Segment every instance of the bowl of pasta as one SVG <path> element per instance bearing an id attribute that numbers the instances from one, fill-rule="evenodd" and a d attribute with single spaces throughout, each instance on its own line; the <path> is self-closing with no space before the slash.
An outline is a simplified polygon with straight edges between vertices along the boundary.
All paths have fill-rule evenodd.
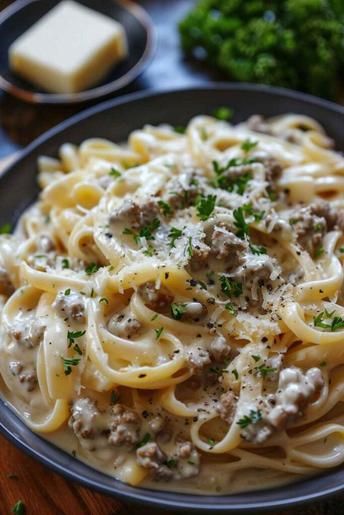
<path id="1" fill-rule="evenodd" d="M 117 497 L 162 507 L 205 512 L 251 512 L 309 501 L 343 490 L 344 301 L 342 292 L 344 245 L 344 133 L 344 108 L 313 97 L 267 86 L 218 84 L 199 88 L 131 95 L 99 105 L 59 125 L 31 144 L 0 178 L 1 203 L 0 270 L 1 315 L 0 364 L 1 385 L 0 429 L 14 444 L 68 478 Z"/>

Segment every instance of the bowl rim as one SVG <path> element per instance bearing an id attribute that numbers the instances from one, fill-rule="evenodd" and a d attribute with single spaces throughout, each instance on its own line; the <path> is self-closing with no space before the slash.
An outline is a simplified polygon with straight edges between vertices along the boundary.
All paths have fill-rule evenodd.
<path id="1" fill-rule="evenodd" d="M 0 416 L 0 432 L 18 448 L 61 475 L 84 486 L 112 496 L 128 502 L 138 503 L 166 509 L 183 510 L 190 512 L 215 513 L 253 513 L 302 505 L 308 502 L 327 498 L 344 490 L 344 484 L 325 488 L 315 492 L 300 494 L 279 499 L 260 501 L 233 503 L 231 494 L 220 496 L 210 496 L 212 500 L 221 499 L 228 499 L 228 503 L 224 504 L 212 505 L 204 502 L 205 497 L 200 495 L 132 487 L 125 485 L 129 488 L 124 492 L 103 484 L 96 480 L 86 478 L 54 461 L 49 454 L 44 454 L 21 440 L 20 434 L 12 432 L 2 421 Z M 240 83 L 209 83 L 204 85 L 191 85 L 187 87 L 138 92 L 108 100 L 85 110 L 67 119 L 40 136 L 29 145 L 6 167 L 0 178 L 0 184 L 3 177 L 11 173 L 13 168 L 22 162 L 42 144 L 48 141 L 62 131 L 78 124 L 89 117 L 120 105 L 124 105 L 149 98 L 153 99 L 158 97 L 188 93 L 191 97 L 194 90 L 212 93 L 216 91 L 263 92 L 286 98 L 291 98 L 320 107 L 344 117 L 344 107 L 329 101 L 315 97 L 311 95 L 290 90 L 263 85 Z M 6 401 L 0 397 L 0 408 L 16 418 L 23 429 L 32 433 L 31 429 L 16 415 L 15 411 L 6 405 Z M 52 445 L 56 452 L 67 454 L 61 449 L 44 440 L 47 444 Z M 324 473 L 315 477 L 326 476 L 326 470 Z M 305 481 L 312 481 L 312 477 L 308 477 Z M 38 434 L 33 433 L 36 437 L 41 438 Z"/>
<path id="2" fill-rule="evenodd" d="M 127 71 L 122 75 L 116 79 L 96 87 L 75 93 L 54 93 L 31 91 L 23 87 L 18 86 L 7 79 L 0 72 L 0 89 L 28 103 L 37 104 L 78 104 L 104 97 L 122 89 L 138 77 L 153 58 L 157 45 L 157 37 L 153 22 L 147 11 L 141 5 L 130 0 L 111 0 L 132 14 L 144 28 L 147 36 L 147 40 L 142 54 L 138 61 Z M 0 12 L 0 27 L 7 20 L 29 5 L 42 0 L 17 0 L 11 4 Z"/>

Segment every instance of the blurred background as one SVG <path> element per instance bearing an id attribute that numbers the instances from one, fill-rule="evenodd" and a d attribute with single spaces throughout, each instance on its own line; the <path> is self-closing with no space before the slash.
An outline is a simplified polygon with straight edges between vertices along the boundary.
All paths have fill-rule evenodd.
<path id="1" fill-rule="evenodd" d="M 143 0 L 137 2 L 145 8 L 151 17 L 157 34 L 157 48 L 152 61 L 138 79 L 118 92 L 116 96 L 140 90 L 155 89 L 169 89 L 195 84 L 199 85 L 211 81 L 226 81 L 230 80 L 254 82 L 276 85 L 304 91 L 339 102 L 344 104 L 344 0 Z M 29 105 L 0 91 L 0 158 L 8 155 L 26 145 L 44 131 L 77 112 L 95 103 L 63 106 Z M 13 3 L 9 0 L 0 0 L 0 10 Z"/>

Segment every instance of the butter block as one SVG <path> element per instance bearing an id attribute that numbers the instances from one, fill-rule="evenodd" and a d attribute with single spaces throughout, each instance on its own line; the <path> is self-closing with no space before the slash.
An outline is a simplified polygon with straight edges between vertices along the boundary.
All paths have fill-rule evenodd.
<path id="1" fill-rule="evenodd" d="M 50 92 L 57 93 L 73 93 L 87 89 L 97 84 L 108 72 L 112 67 L 127 55 L 127 42 L 125 32 L 121 24 L 108 17 L 71 0 L 65 0 L 60 3 L 23 34 L 9 48 L 9 59 L 11 70 L 34 84 Z"/>

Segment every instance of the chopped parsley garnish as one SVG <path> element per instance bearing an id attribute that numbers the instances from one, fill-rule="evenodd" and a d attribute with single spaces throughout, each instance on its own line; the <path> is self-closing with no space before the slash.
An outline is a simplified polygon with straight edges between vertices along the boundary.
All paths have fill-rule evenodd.
<path id="1" fill-rule="evenodd" d="M 255 362 L 257 362 L 261 360 L 261 356 L 257 355 L 252 355 L 252 359 L 253 358 Z"/>
<path id="2" fill-rule="evenodd" d="M 339 252 L 341 253 L 344 253 L 344 246 L 343 246 L 339 248 Z"/>
<path id="3" fill-rule="evenodd" d="M 241 239 L 244 239 L 249 232 L 249 227 L 247 223 L 246 222 L 244 215 L 244 211 L 242 207 L 233 210 L 234 224 L 237 229 L 238 229 L 237 234 Z"/>
<path id="4" fill-rule="evenodd" d="M 188 242 L 186 247 L 186 251 L 190 258 L 191 256 L 192 258 L 193 253 L 192 242 L 192 238 L 191 235 L 188 239 Z"/>
<path id="5" fill-rule="evenodd" d="M 152 245 L 148 245 L 146 249 L 143 252 L 143 254 L 150 257 L 154 255 L 154 247 Z"/>
<path id="6" fill-rule="evenodd" d="M 230 297 L 238 297 L 242 294 L 243 288 L 242 290 L 242 285 L 241 283 L 236 281 L 231 278 L 230 278 L 223 275 L 220 278 L 220 283 L 222 292 L 227 296 Z"/>
<path id="7" fill-rule="evenodd" d="M 80 355 L 82 355 L 82 352 L 78 344 L 76 342 L 73 347 L 74 350 Z"/>
<path id="8" fill-rule="evenodd" d="M 170 241 L 169 244 L 170 248 L 174 248 L 175 246 L 175 241 L 180 238 L 183 234 L 183 232 L 182 230 L 172 226 L 169 232 L 168 237 Z"/>
<path id="9" fill-rule="evenodd" d="M 153 233 L 157 230 L 160 225 L 160 220 L 156 218 L 155 218 L 148 224 L 140 229 L 139 234 L 140 239 L 142 237 L 146 238 L 146 240 L 151 240 L 155 239 Z"/>
<path id="10" fill-rule="evenodd" d="M 150 240 L 154 240 L 154 233 L 156 229 L 160 226 L 160 221 L 157 217 L 145 226 L 140 229 L 138 233 L 135 233 L 132 229 L 126 228 L 123 230 L 123 234 L 133 236 L 135 242 L 138 244 L 140 240 L 140 238 L 144 238 L 148 241 Z"/>
<path id="11" fill-rule="evenodd" d="M 156 334 L 156 339 L 158 340 L 161 336 L 164 330 L 164 327 L 160 327 L 160 328 L 154 330 Z"/>
<path id="12" fill-rule="evenodd" d="M 176 320 L 180 320 L 182 317 L 186 310 L 187 305 L 185 304 L 172 303 L 171 306 L 171 311 L 172 317 Z"/>
<path id="13" fill-rule="evenodd" d="M 267 250 L 264 246 L 251 244 L 249 246 L 252 253 L 256 255 L 258 255 L 267 254 Z"/>
<path id="14" fill-rule="evenodd" d="M 225 304 L 225 308 L 230 314 L 235 315 L 237 314 L 237 307 L 233 304 L 230 302 L 229 302 Z"/>
<path id="15" fill-rule="evenodd" d="M 252 149 L 256 147 L 258 143 L 258 141 L 255 141 L 248 139 L 241 144 L 241 148 L 245 153 L 249 153 Z"/>
<path id="16" fill-rule="evenodd" d="M 231 372 L 234 376 L 237 381 L 239 378 L 239 374 L 237 370 L 238 369 L 233 369 Z"/>
<path id="17" fill-rule="evenodd" d="M 99 300 L 99 303 L 102 303 L 109 304 L 109 302 L 107 298 L 103 297 Z"/>
<path id="18" fill-rule="evenodd" d="M 186 130 L 186 127 L 181 125 L 176 125 L 178 126 L 174 126 L 174 131 L 179 134 L 185 134 Z"/>
<path id="19" fill-rule="evenodd" d="M 233 109 L 230 108 L 225 106 L 220 106 L 213 112 L 213 116 L 217 119 L 223 121 L 229 121 L 233 116 Z"/>
<path id="20" fill-rule="evenodd" d="M 63 359 L 64 374 L 66 375 L 70 375 L 72 371 L 72 367 L 75 366 L 77 366 L 80 362 L 81 358 L 65 358 L 61 357 L 62 361 Z"/>
<path id="21" fill-rule="evenodd" d="M 198 216 L 202 221 L 206 221 L 210 216 L 214 210 L 216 202 L 216 195 L 211 195 L 203 196 L 203 195 L 198 198 L 198 200 L 196 204 L 196 208 Z"/>
<path id="22" fill-rule="evenodd" d="M 209 438 L 208 438 L 207 442 L 210 447 L 213 447 L 215 444 L 216 443 L 213 439 Z"/>
<path id="23" fill-rule="evenodd" d="M 71 289 L 69 288 L 65 290 L 64 293 L 65 296 L 69 296 L 71 292 Z"/>
<path id="24" fill-rule="evenodd" d="M 227 191 L 236 193 L 243 196 L 249 181 L 253 178 L 252 173 L 248 172 L 242 174 L 235 177 L 231 177 L 224 174 L 232 167 L 244 165 L 245 164 L 249 164 L 252 160 L 237 158 L 233 158 L 228 161 L 226 165 L 222 166 L 216 161 L 213 161 L 213 167 L 215 174 L 215 178 L 210 182 L 214 187 L 223 189 Z"/>
<path id="25" fill-rule="evenodd" d="M 314 326 L 334 332 L 340 329 L 344 328 L 344 318 L 339 316 L 335 315 L 335 311 L 330 312 L 326 310 L 315 316 L 313 322 Z"/>
<path id="26" fill-rule="evenodd" d="M 170 205 L 166 202 L 162 200 L 159 200 L 158 203 L 158 205 L 162 213 L 166 216 L 171 215 L 173 211 Z"/>
<path id="27" fill-rule="evenodd" d="M 246 220 L 245 215 L 249 217 L 253 217 L 253 221 L 261 221 L 264 216 L 264 211 L 258 211 L 253 208 L 252 204 L 248 203 L 243 205 L 238 208 L 233 210 L 234 225 L 238 229 L 237 236 L 244 240 L 249 233 L 249 226 Z"/>
<path id="28" fill-rule="evenodd" d="M 75 339 L 79 338 L 85 335 L 86 331 L 87 330 L 82 330 L 84 331 L 68 331 L 67 335 L 68 343 L 68 347 L 75 343 Z"/>
<path id="29" fill-rule="evenodd" d="M 245 415 L 240 419 L 236 423 L 243 429 L 247 428 L 250 424 L 255 424 L 262 420 L 262 414 L 261 410 L 250 410 L 250 411 L 249 415 Z"/>
<path id="30" fill-rule="evenodd" d="M 153 318 L 152 316 L 151 321 L 153 321 L 157 319 L 159 315 L 157 312 L 154 316 L 153 314 Z"/>
<path id="31" fill-rule="evenodd" d="M 152 439 L 150 434 L 148 433 L 146 433 L 143 437 L 141 441 L 137 443 L 136 448 L 139 448 L 150 442 L 151 440 Z"/>
<path id="32" fill-rule="evenodd" d="M 95 264 L 97 263 L 91 262 L 85 269 L 85 271 L 87 275 L 91 275 L 95 273 L 99 270 L 100 266 L 101 265 Z"/>
<path id="33" fill-rule="evenodd" d="M 0 228 L 0 234 L 10 234 L 12 230 L 12 227 L 10 223 L 4 223 Z"/>
<path id="34" fill-rule="evenodd" d="M 166 461 L 165 463 L 168 468 L 175 468 L 177 465 L 177 460 L 172 458 L 171 458 L 167 460 Z"/>
<path id="35" fill-rule="evenodd" d="M 321 245 L 317 247 L 314 252 L 314 257 L 317 258 L 321 257 L 324 254 L 325 250 L 323 246 Z"/>
<path id="36" fill-rule="evenodd" d="M 111 169 L 109 173 L 110 176 L 117 178 L 121 176 L 122 175 L 121 172 L 114 167 L 111 167 Z"/>
<path id="37" fill-rule="evenodd" d="M 255 368 L 255 369 L 259 375 L 263 378 L 265 378 L 271 373 L 275 372 L 278 369 L 270 367 L 263 364 L 259 366 Z"/>
<path id="38" fill-rule="evenodd" d="M 62 259 L 62 269 L 66 269 L 70 268 L 69 261 L 67 258 L 63 258 L 65 259 Z"/>
<path id="39" fill-rule="evenodd" d="M 22 500 L 18 500 L 14 506 L 13 505 L 12 512 L 16 515 L 25 515 L 26 511 L 26 509 L 25 505 Z"/>

